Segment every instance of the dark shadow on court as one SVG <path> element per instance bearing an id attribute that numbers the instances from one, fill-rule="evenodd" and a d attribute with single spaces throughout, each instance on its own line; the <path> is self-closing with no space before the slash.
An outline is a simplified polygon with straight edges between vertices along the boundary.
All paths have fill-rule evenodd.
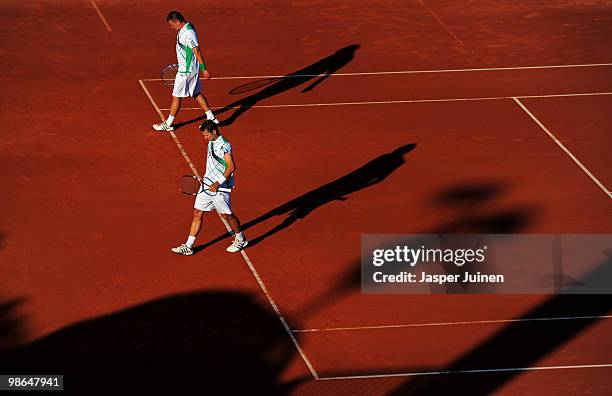
<path id="1" fill-rule="evenodd" d="M 0 352 L 7 349 L 15 347 L 21 344 L 25 333 L 25 320 L 23 315 L 19 314 L 19 307 L 24 303 L 24 299 L 0 299 Z"/>
<path id="2" fill-rule="evenodd" d="M 539 209 L 532 205 L 521 204 L 502 209 L 498 208 L 491 210 L 487 206 L 502 198 L 509 190 L 509 185 L 498 181 L 477 181 L 451 186 L 434 195 L 431 200 L 432 204 L 440 209 L 455 212 L 453 221 L 436 226 L 424 232 L 428 234 L 451 234 L 455 233 L 466 234 L 508 234 L 520 232 L 532 224 L 538 216 Z"/>
<path id="3" fill-rule="evenodd" d="M 601 320 L 598 316 L 607 315 L 612 309 L 612 295 L 555 295 L 521 316 L 521 319 L 550 317 L 589 316 L 594 318 L 548 322 L 515 322 L 505 327 L 447 366 L 437 371 L 454 371 L 495 368 L 497 369 L 534 367 L 537 362 L 576 337 Z M 525 371 L 507 371 L 502 372 L 477 374 L 455 374 L 417 377 L 407 381 L 393 391 L 390 395 L 431 395 L 456 393 L 464 390 L 471 395 L 490 395 Z M 612 279 L 612 251 L 608 251 L 609 259 L 603 262 L 581 281 L 589 283 L 596 279 Z"/>
<path id="4" fill-rule="evenodd" d="M 255 296 L 239 292 L 210 291 L 179 295 L 157 300 L 101 317 L 71 325 L 24 346 L 0 351 L 0 373 L 38 374 L 45 373 L 63 374 L 68 395 L 109 395 L 114 394 L 157 395 L 248 394 L 285 395 L 301 380 L 291 383 L 283 382 L 279 377 L 295 354 L 295 348 L 279 320 L 268 307 L 262 307 Z"/>
<path id="5" fill-rule="evenodd" d="M 433 196 L 431 200 L 435 206 L 444 207 L 453 207 L 468 208 L 480 206 L 502 196 L 509 188 L 508 184 L 498 181 L 477 181 L 473 182 L 460 184 L 443 189 Z"/>
<path id="6" fill-rule="evenodd" d="M 20 307 L 26 300 L 22 298 L 6 298 L 0 297 L 0 352 L 5 349 L 14 347 L 20 344 L 24 338 L 25 330 L 25 318 L 20 312 Z M 6 237 L 6 233 L 0 231 L 0 251 L 4 246 L 4 242 Z"/>
<path id="7" fill-rule="evenodd" d="M 336 180 L 317 188 L 281 205 L 258 217 L 243 224 L 241 229 L 246 230 L 273 217 L 287 215 L 283 221 L 265 233 L 249 240 L 249 246 L 253 247 L 265 239 L 285 229 L 298 220 L 307 217 L 311 212 L 324 205 L 336 200 L 342 201 L 347 200 L 347 196 L 351 194 L 379 183 L 405 163 L 404 156 L 415 148 L 416 144 L 407 144 L 376 158 L 352 172 Z M 194 250 L 199 251 L 226 238 L 230 234 L 225 234 L 197 247 Z"/>
<path id="8" fill-rule="evenodd" d="M 233 109 L 236 109 L 230 116 L 221 121 L 221 126 L 225 126 L 233 124 L 237 118 L 261 101 L 295 88 L 305 83 L 312 81 L 309 85 L 302 89 L 302 94 L 311 91 L 328 78 L 353 60 L 355 53 L 361 45 L 353 44 L 338 50 L 334 53 L 304 68 L 288 74 L 276 80 L 259 91 L 255 93 L 238 100 L 215 111 L 215 115 L 218 116 Z M 196 122 L 204 120 L 206 116 L 201 116 L 194 119 L 181 123 L 175 124 L 175 129 Z"/>

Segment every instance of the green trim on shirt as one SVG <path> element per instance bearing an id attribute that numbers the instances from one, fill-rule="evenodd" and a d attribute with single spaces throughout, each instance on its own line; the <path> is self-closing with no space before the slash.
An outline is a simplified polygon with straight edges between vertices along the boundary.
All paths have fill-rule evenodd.
<path id="1" fill-rule="evenodd" d="M 185 71 L 182 72 L 189 73 L 190 73 L 190 68 L 193 61 L 194 56 L 193 50 L 187 46 L 184 45 L 179 42 L 179 46 L 184 50 L 186 55 L 185 60 Z"/>

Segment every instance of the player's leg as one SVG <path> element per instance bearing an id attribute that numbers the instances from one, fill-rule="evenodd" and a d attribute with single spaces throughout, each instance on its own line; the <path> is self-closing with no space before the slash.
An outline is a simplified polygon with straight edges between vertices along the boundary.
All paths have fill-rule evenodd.
<path id="1" fill-rule="evenodd" d="M 219 193 L 212 197 L 215 208 L 222 218 L 226 220 L 235 235 L 235 238 L 231 245 L 225 250 L 229 252 L 237 252 L 243 249 L 248 245 L 248 241 L 242 232 L 239 219 L 233 214 L 231 207 L 230 193 Z"/>
<path id="2" fill-rule="evenodd" d="M 201 85 L 199 77 L 196 72 L 194 79 L 190 81 L 190 94 L 197 102 L 204 111 L 208 120 L 211 120 L 217 124 L 219 124 L 219 122 L 214 115 L 204 96 L 201 91 Z"/>
<path id="3" fill-rule="evenodd" d="M 180 109 L 181 103 L 181 98 L 173 96 L 171 107 L 170 114 L 166 120 L 166 121 L 159 124 L 153 124 L 153 128 L 158 131 L 173 131 L 174 129 L 172 125 L 175 119 L 176 115 Z"/>
<path id="4" fill-rule="evenodd" d="M 158 124 L 154 124 L 153 128 L 158 131 L 173 131 L 174 129 L 172 125 L 174 121 L 175 117 L 180 109 L 181 105 L 182 98 L 190 96 L 188 88 L 188 78 L 181 73 L 178 73 L 175 80 L 172 96 L 172 102 L 169 117 L 163 122 Z"/>
<path id="5" fill-rule="evenodd" d="M 188 245 L 192 245 L 189 247 L 192 247 L 196 237 L 197 237 L 200 231 L 202 226 L 203 214 L 204 212 L 200 210 L 196 209 L 194 209 L 194 214 L 190 230 L 189 237 L 194 239 L 192 241 L 188 241 Z"/>
<path id="6" fill-rule="evenodd" d="M 190 255 L 194 254 L 193 247 L 196 239 L 202 227 L 203 217 L 203 213 L 213 210 L 215 207 L 211 196 L 201 193 L 196 196 L 194 207 L 193 217 L 189 235 L 185 243 L 175 248 L 170 249 L 177 254 Z"/>
<path id="7" fill-rule="evenodd" d="M 230 226 L 235 235 L 241 234 L 241 228 L 239 219 L 234 215 L 236 214 L 227 214 L 221 213 L 221 217 L 222 217 L 227 221 Z M 242 238 L 242 234 L 240 237 Z"/>
<path id="8" fill-rule="evenodd" d="M 234 233 L 235 238 L 231 245 L 225 251 L 232 252 L 237 252 L 245 248 L 248 244 L 248 240 L 241 231 L 240 222 L 238 218 L 234 214 L 220 213 L 221 217 L 225 219 Z"/>
<path id="9" fill-rule="evenodd" d="M 210 108 L 205 97 L 204 96 L 201 92 L 198 92 L 194 97 L 198 103 L 202 108 L 205 112 L 206 116 L 208 120 L 211 120 L 217 124 L 219 124 L 218 120 L 215 116 L 213 112 Z"/>
<path id="10" fill-rule="evenodd" d="M 181 97 L 174 97 L 173 95 L 173 98 L 171 106 L 170 114 L 167 120 L 166 121 L 168 125 L 172 125 L 172 121 L 173 122 L 175 117 L 178 113 L 180 109 L 181 105 L 182 99 Z"/>
<path id="11" fill-rule="evenodd" d="M 193 247 L 196 239 L 201 229 L 203 216 L 203 211 L 194 208 L 192 223 L 190 228 L 190 232 L 186 242 L 177 247 L 171 249 L 174 253 L 185 255 L 193 255 Z"/>
<path id="12" fill-rule="evenodd" d="M 166 121 L 167 126 L 173 130 L 172 125 L 180 109 L 182 101 L 182 98 L 173 96 L 170 113 Z"/>

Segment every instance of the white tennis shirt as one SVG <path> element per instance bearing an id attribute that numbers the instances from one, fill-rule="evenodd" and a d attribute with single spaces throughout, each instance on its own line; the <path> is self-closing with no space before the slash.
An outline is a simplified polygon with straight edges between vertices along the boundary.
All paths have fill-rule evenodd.
<path id="1" fill-rule="evenodd" d="M 206 168 L 205 177 L 213 181 L 217 181 L 224 173 L 228 166 L 224 158 L 225 154 L 232 153 L 232 149 L 231 144 L 222 136 L 220 136 L 213 141 L 209 141 L 207 149 Z M 234 188 L 234 174 L 232 173 L 220 187 L 227 188 Z"/>
<path id="2" fill-rule="evenodd" d="M 192 49 L 199 46 L 196 32 L 194 28 L 190 23 L 186 23 L 177 33 L 176 47 L 177 61 L 179 65 L 179 72 L 184 73 L 199 73 L 199 63 Z"/>

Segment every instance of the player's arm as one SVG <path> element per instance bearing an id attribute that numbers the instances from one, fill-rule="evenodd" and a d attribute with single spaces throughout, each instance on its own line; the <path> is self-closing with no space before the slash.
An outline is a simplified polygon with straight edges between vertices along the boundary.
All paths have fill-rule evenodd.
<path id="1" fill-rule="evenodd" d="M 224 155 L 224 159 L 227 165 L 222 180 L 219 180 L 209 186 L 209 191 L 214 192 L 216 192 L 218 188 L 226 179 L 230 177 L 232 173 L 236 170 L 235 161 L 234 163 L 233 157 L 231 153 L 225 153 Z"/>
<path id="2" fill-rule="evenodd" d="M 225 179 L 229 178 L 232 173 L 236 170 L 235 162 L 234 162 L 232 154 L 229 152 L 224 154 L 224 159 L 227 165 L 227 167 L 223 175 Z"/>
<path id="3" fill-rule="evenodd" d="M 210 78 L 210 74 L 207 70 L 200 48 L 197 46 L 193 48 L 192 49 L 192 50 L 196 57 L 200 65 L 200 69 L 202 72 L 203 78 L 206 79 Z"/>

